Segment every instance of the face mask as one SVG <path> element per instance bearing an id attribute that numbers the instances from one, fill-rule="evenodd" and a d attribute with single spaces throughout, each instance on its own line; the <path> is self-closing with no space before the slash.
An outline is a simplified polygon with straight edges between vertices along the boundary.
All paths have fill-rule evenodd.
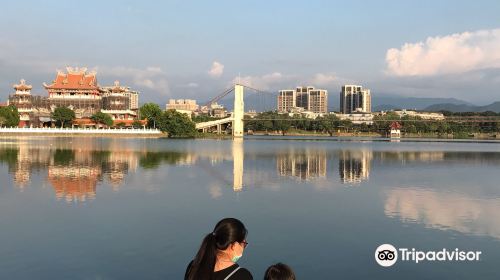
<path id="1" fill-rule="evenodd" d="M 239 256 L 235 256 L 232 258 L 232 262 L 236 263 L 242 256 L 243 255 L 237 255 Z"/>

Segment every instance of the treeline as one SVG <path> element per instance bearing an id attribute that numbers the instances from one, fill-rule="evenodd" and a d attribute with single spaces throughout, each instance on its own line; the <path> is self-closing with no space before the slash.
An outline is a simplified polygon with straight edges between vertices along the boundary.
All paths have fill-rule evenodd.
<path id="1" fill-rule="evenodd" d="M 499 118 L 485 118 L 482 122 L 481 120 L 477 121 L 468 119 L 459 119 L 458 117 L 464 117 L 467 115 L 458 115 L 448 116 L 443 120 L 425 120 L 417 116 L 405 116 L 401 117 L 394 113 L 390 112 L 386 114 L 374 117 L 374 124 L 370 127 L 380 131 L 388 128 L 391 123 L 395 121 L 399 122 L 402 126 L 401 131 L 404 133 L 427 133 L 450 134 L 465 136 L 466 134 L 479 133 L 493 133 L 500 132 Z M 451 117 L 456 117 L 458 118 L 449 118 Z"/>
<path id="2" fill-rule="evenodd" d="M 397 113 L 390 112 L 384 115 L 376 115 L 373 119 L 373 124 L 354 124 L 348 120 L 341 120 L 334 115 L 328 115 L 314 119 L 309 119 L 299 115 L 292 116 L 284 115 L 273 112 L 265 112 L 259 114 L 253 118 L 245 117 L 245 129 L 253 131 L 278 131 L 285 134 L 294 129 L 299 130 L 320 132 L 327 133 L 331 135 L 337 131 L 344 132 L 373 132 L 383 134 L 387 132 L 392 122 L 399 122 L 402 126 L 401 131 L 404 133 L 423 134 L 427 133 L 448 134 L 455 134 L 461 136 L 465 136 L 472 133 L 493 133 L 500 132 L 499 118 L 487 118 L 483 121 L 466 121 L 453 119 L 437 120 L 425 120 L 417 116 L 406 116 L 400 117 Z M 466 115 L 454 115 L 457 117 L 462 117 Z M 493 115 L 483 115 L 485 116 L 494 117 Z"/>
<path id="3" fill-rule="evenodd" d="M 334 115 L 327 115 L 313 119 L 307 118 L 299 114 L 292 116 L 285 114 L 279 114 L 276 112 L 264 112 L 257 114 L 253 119 L 245 115 L 245 121 L 244 123 L 246 131 L 276 131 L 280 132 L 284 135 L 293 129 L 298 130 L 324 132 L 332 135 L 339 129 L 343 129 L 347 130 L 352 127 L 352 122 L 348 120 L 341 120 Z"/>

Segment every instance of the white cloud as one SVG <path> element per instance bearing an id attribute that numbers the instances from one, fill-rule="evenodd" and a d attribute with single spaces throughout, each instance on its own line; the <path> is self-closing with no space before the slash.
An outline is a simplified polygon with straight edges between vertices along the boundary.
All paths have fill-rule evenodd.
<path id="1" fill-rule="evenodd" d="M 270 90 L 274 90 L 294 88 L 301 85 L 308 86 L 313 86 L 319 88 L 333 88 L 338 87 L 342 84 L 349 83 L 350 80 L 339 77 L 333 73 L 317 73 L 311 76 L 302 77 L 292 74 L 285 74 L 278 72 L 271 73 L 260 76 L 248 76 L 236 77 L 232 80 L 232 84 L 236 83 L 240 83 L 257 89 L 269 91 Z"/>
<path id="2" fill-rule="evenodd" d="M 216 78 L 220 77 L 223 73 L 224 69 L 224 65 L 216 61 L 215 60 L 212 64 L 211 68 L 208 72 L 208 73 L 211 77 Z"/>
<path id="3" fill-rule="evenodd" d="M 338 83 L 339 79 L 338 78 L 335 74 L 331 73 L 318 73 L 313 76 L 313 77 L 309 83 L 313 86 L 319 87 L 326 86 L 330 86 Z"/>
<path id="4" fill-rule="evenodd" d="M 190 88 L 198 88 L 199 86 L 199 84 L 194 82 L 189 82 L 191 83 L 186 84 L 185 87 Z"/>
<path id="5" fill-rule="evenodd" d="M 170 93 L 169 85 L 168 81 L 166 77 L 166 73 L 159 67 L 148 67 L 144 69 L 131 67 L 124 67 L 120 66 L 118 67 L 113 67 L 109 68 L 105 67 L 101 68 L 99 72 L 104 76 L 111 76 L 116 77 L 120 79 L 130 79 L 134 85 L 156 91 L 161 94 L 166 95 Z"/>
<path id="6" fill-rule="evenodd" d="M 500 29 L 493 29 L 491 30 L 483 30 L 472 32 L 465 32 L 439 37 L 428 37 L 425 42 L 409 43 L 405 43 L 400 49 L 392 48 L 387 51 L 386 55 L 387 73 L 391 75 L 400 76 L 424 76 L 459 73 L 476 70 L 490 68 L 500 68 Z"/>
<path id="7" fill-rule="evenodd" d="M 294 76 L 288 75 L 284 75 L 279 72 L 272 72 L 274 73 L 267 74 L 260 76 L 251 76 L 235 77 L 232 81 L 232 83 L 240 83 L 247 86 L 262 90 L 267 90 L 280 88 L 284 86 L 285 84 L 294 80 Z"/>

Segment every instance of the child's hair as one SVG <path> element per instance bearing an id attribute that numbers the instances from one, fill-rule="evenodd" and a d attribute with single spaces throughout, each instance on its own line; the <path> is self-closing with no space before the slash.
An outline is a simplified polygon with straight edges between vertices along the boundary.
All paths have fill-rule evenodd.
<path id="1" fill-rule="evenodd" d="M 265 273 L 264 280 L 296 280 L 295 274 L 294 273 L 291 268 L 287 265 L 282 263 L 278 263 L 273 265 L 272 265 L 267 269 Z"/>

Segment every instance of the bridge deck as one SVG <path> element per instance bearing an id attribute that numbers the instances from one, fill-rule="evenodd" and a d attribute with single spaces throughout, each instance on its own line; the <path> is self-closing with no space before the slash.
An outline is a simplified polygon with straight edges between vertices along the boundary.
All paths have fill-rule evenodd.
<path id="1" fill-rule="evenodd" d="M 196 129 L 202 129 L 212 127 L 223 124 L 233 122 L 235 118 L 231 117 L 213 121 L 198 123 L 196 125 Z"/>

